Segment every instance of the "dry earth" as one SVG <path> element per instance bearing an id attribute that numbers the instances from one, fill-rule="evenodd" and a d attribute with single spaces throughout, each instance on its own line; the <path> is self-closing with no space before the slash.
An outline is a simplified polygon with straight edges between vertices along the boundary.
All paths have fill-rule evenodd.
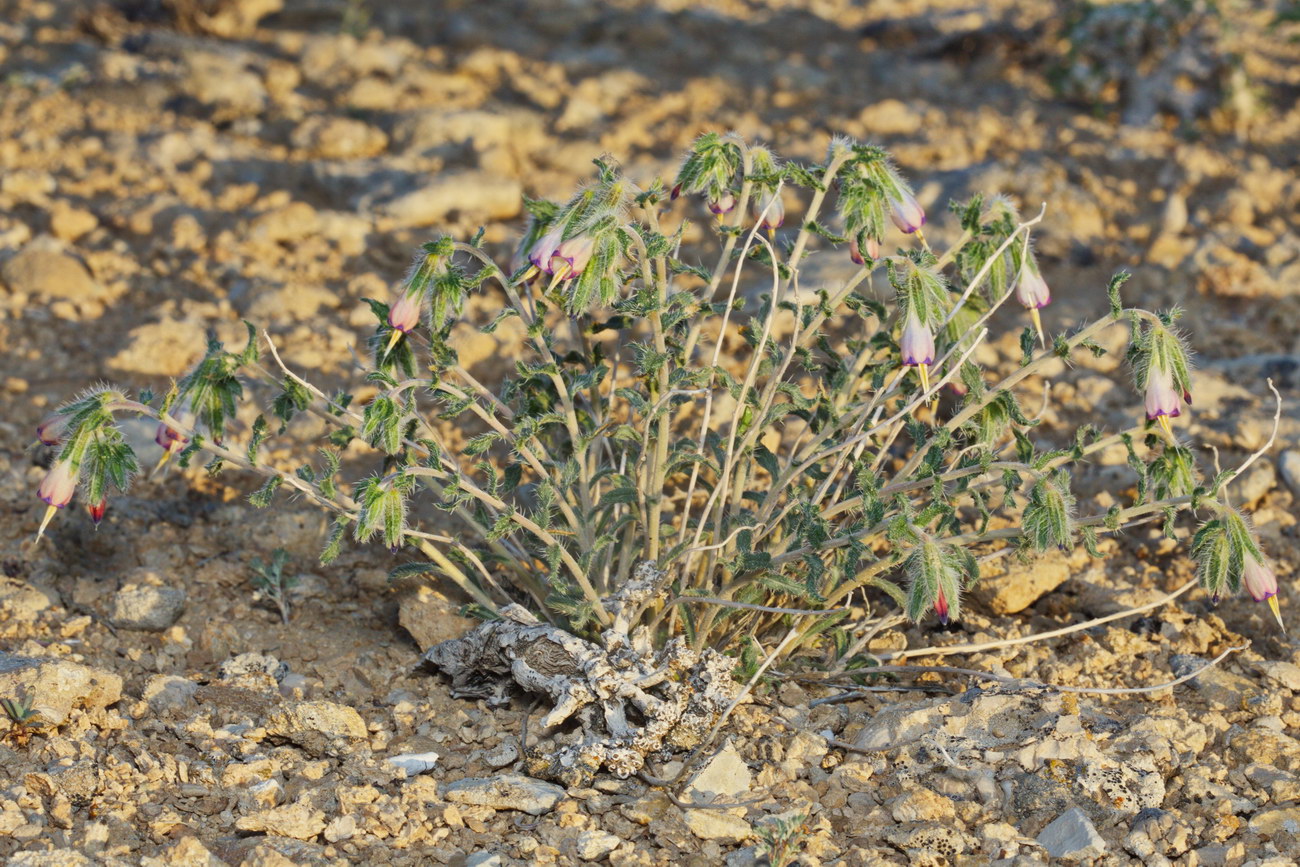
<path id="1" fill-rule="evenodd" d="M 957 657 L 961 666 L 1086 688 L 1167 682 L 1238 644 L 1251 646 L 1190 684 L 1132 697 L 986 687 L 960 677 L 927 675 L 928 689 L 811 705 L 834 692 L 786 681 L 737 714 L 726 745 L 685 798 L 742 803 L 729 809 L 683 808 L 644 782 L 607 779 L 570 791 L 512 775 L 527 701 L 500 710 L 450 699 L 443 681 L 414 667 L 421 649 L 466 627 L 439 588 L 390 587 L 383 548 L 354 549 L 329 569 L 316 565 L 324 520 L 296 502 L 259 514 L 240 501 L 246 479 L 177 473 L 137 485 L 96 532 L 81 510 L 61 515 L 47 544 L 32 546 L 45 450 L 30 447 L 32 427 L 50 406 L 97 378 L 162 388 L 196 359 L 207 327 L 235 339 L 243 316 L 265 323 L 296 365 L 339 378 L 370 321 L 360 297 L 385 297 L 414 245 L 437 232 L 470 235 L 480 224 L 500 252 L 520 225 L 520 194 L 563 196 L 606 151 L 642 180 L 670 171 L 680 149 L 704 129 L 737 129 L 797 158 L 816 159 L 836 132 L 890 145 L 936 215 L 948 198 L 1001 189 L 1030 209 L 1049 202 L 1040 239 L 1056 328 L 1105 309 L 1104 280 L 1120 266 L 1136 272 L 1125 292 L 1152 308 L 1181 303 L 1200 356 L 1195 411 L 1182 431 L 1233 463 L 1266 442 L 1273 412 L 1263 377 L 1272 375 L 1286 400 L 1277 445 L 1236 488 L 1279 566 L 1286 614 L 1294 621 L 1296 445 L 1300 445 L 1300 230 L 1297 226 L 1300 51 L 1265 3 L 1230 3 L 1220 49 L 1185 35 L 1162 64 L 1125 55 L 1140 33 L 1082 46 L 1131 77 L 1091 99 L 1056 71 L 1068 57 L 1059 3 L 823 2 L 386 2 L 355 0 L 9 0 L 0 4 L 0 560 L 0 696 L 34 695 L 52 726 L 0 746 L 0 857 L 16 865 L 137 864 L 734 864 L 756 863 L 758 834 L 780 817 L 803 816 L 795 851 L 802 864 L 1043 863 L 1060 851 L 1098 863 L 1293 864 L 1300 855 L 1300 648 L 1247 599 L 1211 604 L 1202 594 L 1054 642 Z M 878 639 L 876 651 L 1028 634 L 1154 600 L 1188 580 L 1186 546 L 1141 530 L 1116 540 L 1104 565 L 1076 556 L 1039 561 L 987 582 L 968 617 L 947 632 L 927 625 Z M 1141 408 L 1113 357 L 1061 371 L 1047 437 L 1084 418 L 1124 427 Z M 300 580 L 289 625 L 249 593 L 250 560 L 284 546 Z M 1087 493 L 1101 505 L 1130 486 L 1121 455 L 1103 455 Z M 489 372 L 500 345 L 466 332 L 461 357 Z M 391 757 L 431 752 L 437 763 L 398 769 Z M 990 364 L 1014 357 L 1012 336 L 989 349 Z"/>

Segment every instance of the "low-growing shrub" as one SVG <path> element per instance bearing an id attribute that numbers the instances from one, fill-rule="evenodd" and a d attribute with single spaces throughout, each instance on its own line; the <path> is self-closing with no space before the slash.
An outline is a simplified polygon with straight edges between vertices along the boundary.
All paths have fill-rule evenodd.
<path id="1" fill-rule="evenodd" d="M 39 532 L 79 492 L 95 521 L 136 472 L 137 458 L 117 424 L 124 415 L 157 419 L 157 445 L 184 468 L 201 458 L 211 474 L 234 466 L 266 477 L 249 501 L 268 509 L 284 491 L 314 502 L 335 516 L 325 562 L 345 545 L 379 539 L 396 554 L 415 548 L 426 559 L 394 567 L 396 577 L 430 573 L 455 581 L 484 618 L 512 602 L 579 636 L 618 635 L 646 652 L 675 640 L 736 655 L 741 677 L 752 678 L 777 655 L 818 649 L 825 665 L 866 665 L 867 625 L 900 608 L 911 619 L 955 620 L 984 559 L 1086 545 L 1096 556 L 1098 536 L 1154 520 L 1172 535 L 1182 512 L 1201 521 L 1191 546 L 1201 585 L 1216 598 L 1244 588 L 1278 612 L 1276 580 L 1245 519 L 1223 494 L 1235 470 L 1205 477 L 1174 427 L 1192 402 L 1192 373 L 1176 310 L 1158 313 L 1122 305 L 1122 274 L 1097 291 L 1098 317 L 1067 332 L 1040 318 L 1051 297 L 1031 244 L 1035 224 L 1004 198 L 979 196 L 951 207 L 957 238 L 940 251 L 923 234 L 927 216 L 884 149 L 836 138 L 823 165 L 801 165 L 729 135 L 697 139 L 672 186 L 656 180 L 639 188 L 611 163 L 597 160 L 595 178 L 565 203 L 528 200 L 531 218 L 508 269 L 477 238 L 427 242 L 393 298 L 369 302 L 379 323 L 370 339 L 365 399 L 325 392 L 282 364 L 274 375 L 251 325 L 247 347 L 234 352 L 213 341 L 195 369 L 160 396 L 101 386 L 67 403 L 41 425 L 39 437 L 57 452 L 38 494 L 49 506 Z M 1055 449 L 1033 438 L 1037 421 L 1020 400 L 1028 379 L 1076 353 L 1105 353 L 1097 335 L 1110 328 L 1129 330 L 1127 361 L 1135 383 L 1132 426 L 1108 433 L 1086 425 Z M 511 375 L 484 384 L 459 363 L 452 331 L 473 292 L 499 305 L 480 330 L 520 335 Z M 1117 443 L 1127 449 L 1137 497 L 1096 513 L 1080 515 L 1071 486 L 1071 469 Z M 317 416 L 330 426 L 315 463 L 279 467 L 265 458 L 266 444 L 300 412 Z M 996 312 L 1008 305 L 1025 311 L 1019 368 L 999 376 L 976 360 Z M 279 394 L 247 431 L 230 432 L 247 377 L 271 380 Z M 811 281 L 806 263 L 813 255 L 851 257 L 856 266 L 844 280 Z M 339 478 L 344 450 L 355 454 L 363 445 L 376 454 L 374 473 L 348 482 Z M 698 225 L 673 216 L 676 199 L 699 197 L 716 217 Z M 800 217 L 787 222 L 786 206 L 799 201 Z"/>

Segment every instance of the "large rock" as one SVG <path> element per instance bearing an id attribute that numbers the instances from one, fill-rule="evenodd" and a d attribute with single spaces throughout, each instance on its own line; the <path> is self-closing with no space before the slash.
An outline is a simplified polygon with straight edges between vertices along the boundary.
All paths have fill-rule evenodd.
<path id="1" fill-rule="evenodd" d="M 560 786 L 517 774 L 504 774 L 489 778 L 467 778 L 445 785 L 440 795 L 450 802 L 478 806 L 485 806 L 500 810 L 515 810 L 533 815 L 542 815 L 551 811 L 565 795 L 565 790 Z"/>
<path id="2" fill-rule="evenodd" d="M 748 791 L 752 785 L 753 779 L 750 770 L 732 742 L 728 741 L 692 781 L 686 792 L 691 798 L 704 800 L 733 798 Z"/>
<path id="3" fill-rule="evenodd" d="M 47 244 L 42 244 L 39 240 L 30 244 L 6 263 L 0 271 L 0 276 L 11 291 L 44 300 L 60 299 L 75 302 L 100 301 L 107 295 L 81 261 Z"/>
<path id="4" fill-rule="evenodd" d="M 74 708 L 98 709 L 114 704 L 121 699 L 122 678 L 116 674 L 61 659 L 35 658 L 0 652 L 0 695 L 11 698 L 30 697 L 46 723 L 57 725 L 65 721 Z"/>
<path id="5" fill-rule="evenodd" d="M 186 599 L 186 592 L 179 587 L 161 586 L 142 584 L 126 584 L 115 594 L 112 620 L 115 626 L 125 629 L 160 632 L 169 628 L 179 619 L 184 610 Z"/>
<path id="6" fill-rule="evenodd" d="M 376 156 L 384 152 L 388 145 L 388 138 L 383 131 L 360 120 L 344 117 L 316 115 L 306 119 L 296 128 L 291 138 L 292 144 L 312 156 L 325 159 L 356 159 Z"/>
<path id="7" fill-rule="evenodd" d="M 1016 561 L 1013 555 L 1002 562 L 985 563 L 981 568 L 981 577 L 972 590 L 972 596 L 996 614 L 1012 614 L 1020 612 L 1085 568 L 1090 557 L 1084 549 L 1067 554 L 1059 551 L 1049 552 L 1023 563 Z"/>
<path id="8" fill-rule="evenodd" d="M 398 620 L 400 626 L 408 631 L 422 652 L 443 641 L 460 637 L 474 627 L 476 623 L 457 614 L 457 606 L 438 591 L 425 585 L 420 585 L 403 594 L 399 603 Z"/>
<path id="9" fill-rule="evenodd" d="M 400 196 L 386 203 L 382 208 L 382 214 L 398 226 L 420 227 L 441 223 L 454 213 L 470 216 L 476 220 L 492 220 L 509 219 L 518 215 L 522 207 L 522 187 L 518 179 L 504 178 L 481 172 L 462 172 L 443 176 L 425 186 Z"/>
<path id="10" fill-rule="evenodd" d="M 719 810 L 701 809 L 690 809 L 685 812 L 684 818 L 687 826 L 695 836 L 702 839 L 719 840 L 726 842 L 733 842 L 747 839 L 753 835 L 752 826 L 744 819 Z"/>
<path id="11" fill-rule="evenodd" d="M 326 826 L 325 813 L 302 803 L 294 803 L 273 808 L 242 817 L 236 821 L 236 828 L 241 831 L 267 833 L 302 840 L 310 840 L 321 834 Z"/>
<path id="12" fill-rule="evenodd" d="M 0 621 L 5 619 L 26 622 L 34 621 L 45 610 L 53 604 L 53 600 L 47 592 L 21 581 L 0 577 Z"/>
<path id="13" fill-rule="evenodd" d="M 1077 860 L 1099 857 L 1106 852 L 1106 843 L 1081 809 L 1075 807 L 1069 809 L 1046 827 L 1037 838 L 1037 842 L 1054 858 Z"/>
<path id="14" fill-rule="evenodd" d="M 265 727 L 269 737 L 283 739 L 299 745 L 310 752 L 319 754 L 327 751 L 335 743 L 342 740 L 358 740 L 368 737 L 368 731 L 364 721 L 354 708 L 326 701 L 291 702 L 270 716 Z"/>

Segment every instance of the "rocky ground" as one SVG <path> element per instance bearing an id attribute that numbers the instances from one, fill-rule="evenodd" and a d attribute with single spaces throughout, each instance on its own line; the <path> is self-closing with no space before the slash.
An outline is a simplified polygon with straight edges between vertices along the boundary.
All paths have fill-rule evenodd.
<path id="1" fill-rule="evenodd" d="M 1159 685 L 1248 643 L 1194 682 L 1137 696 L 1060 692 L 926 673 L 918 689 L 823 702 L 841 691 L 785 676 L 736 712 L 722 747 L 684 794 L 606 777 L 575 790 L 521 776 L 517 765 L 529 702 L 496 709 L 450 698 L 444 681 L 416 667 L 421 650 L 470 626 L 442 587 L 389 585 L 385 549 L 352 550 L 327 569 L 316 564 L 325 520 L 298 502 L 261 514 L 241 502 L 247 479 L 176 472 L 135 486 L 96 532 L 83 512 L 68 509 L 39 548 L 31 543 L 41 509 L 33 494 L 50 454 L 30 446 L 33 426 L 51 406 L 98 378 L 160 389 L 198 358 L 206 329 L 237 340 L 243 316 L 266 325 L 293 364 L 338 381 L 371 321 L 361 297 L 385 297 L 417 242 L 485 227 L 488 247 L 504 253 L 521 222 L 520 194 L 564 196 L 606 151 L 642 180 L 671 171 L 681 148 L 703 129 L 733 129 L 814 161 L 837 132 L 891 146 L 934 215 L 949 197 L 1002 190 L 1030 209 L 1049 203 L 1038 244 L 1057 300 L 1046 317 L 1053 328 L 1105 311 L 1104 280 L 1120 266 L 1133 269 L 1129 300 L 1188 307 L 1184 323 L 1200 352 L 1195 410 L 1182 431 L 1232 465 L 1266 442 L 1273 419 L 1264 379 L 1271 375 L 1285 400 L 1277 444 L 1235 488 L 1280 569 L 1285 613 L 1293 622 L 1300 431 L 1300 182 L 1296 181 L 1300 51 L 1271 3 L 1231 3 L 1230 20 L 1180 33 L 1172 48 L 1128 25 L 1068 40 L 1058 3 L 853 2 L 369 2 L 361 0 L 10 0 L 0 4 L 0 552 L 0 698 L 34 697 L 48 725 L 0 744 L 0 856 L 17 865 L 417 863 L 755 864 L 764 838 L 785 844 L 805 864 L 1040 862 L 1063 857 L 1100 863 L 1293 864 L 1300 855 L 1300 647 L 1246 598 L 1212 605 L 1197 591 L 1171 605 L 1055 641 L 942 658 L 939 662 L 1082 689 Z M 1153 601 L 1189 580 L 1186 546 L 1140 530 L 1111 543 L 1105 564 L 1062 554 L 989 578 L 960 624 L 883 634 L 873 651 L 1021 636 Z M 1045 436 L 1085 419 L 1123 428 L 1141 408 L 1114 356 L 1060 370 Z M 290 622 L 251 592 L 251 560 L 289 551 Z M 1127 487 L 1122 455 L 1103 454 L 1083 493 L 1102 505 Z M 506 346 L 467 330 L 460 359 L 488 373 Z M 1011 335 L 989 348 L 988 363 L 1015 363 Z"/>

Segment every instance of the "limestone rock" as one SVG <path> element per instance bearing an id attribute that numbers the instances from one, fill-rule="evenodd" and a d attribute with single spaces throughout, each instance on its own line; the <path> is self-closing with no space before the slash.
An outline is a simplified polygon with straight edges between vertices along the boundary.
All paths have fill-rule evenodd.
<path id="1" fill-rule="evenodd" d="M 258 812 L 238 819 L 235 827 L 241 831 L 274 834 L 301 840 L 313 839 L 324 831 L 326 824 L 323 812 L 302 803 L 294 803 Z"/>
<path id="2" fill-rule="evenodd" d="M 470 216 L 475 220 L 492 220 L 509 219 L 518 215 L 522 207 L 522 187 L 517 179 L 506 178 L 475 171 L 445 175 L 420 188 L 400 196 L 384 204 L 381 212 L 398 226 L 414 227 L 431 225 L 443 222 L 454 213 Z"/>
<path id="3" fill-rule="evenodd" d="M 142 697 L 156 714 L 172 708 L 181 708 L 191 701 L 198 689 L 198 684 L 186 678 L 174 675 L 154 675 L 146 684 Z"/>
<path id="4" fill-rule="evenodd" d="M 44 300 L 67 300 L 76 303 L 102 300 L 106 293 L 97 283 L 81 261 L 48 244 L 41 244 L 39 240 L 28 245 L 0 268 L 0 276 L 11 291 Z"/>
<path id="5" fill-rule="evenodd" d="M 752 836 L 753 830 L 749 823 L 744 819 L 719 810 L 705 809 L 690 809 L 685 812 L 685 823 L 694 835 L 702 839 L 730 842 L 743 840 Z"/>
<path id="6" fill-rule="evenodd" d="M 611 833 L 599 830 L 591 830 L 580 833 L 575 843 L 575 853 L 582 861 L 599 861 L 619 846 L 621 841 L 618 837 Z"/>
<path id="7" fill-rule="evenodd" d="M 381 153 L 387 148 L 388 139 L 383 131 L 357 119 L 342 117 L 317 115 L 308 118 L 295 129 L 291 139 L 293 145 L 316 157 L 326 159 L 352 159 L 372 157 Z"/>
<path id="8" fill-rule="evenodd" d="M 288 703 L 269 717 L 265 726 L 269 737 L 283 739 L 296 744 L 315 754 L 326 752 L 334 742 L 344 739 L 361 740 L 369 735 L 364 721 L 354 708 L 326 701 L 305 701 Z"/>
<path id="9" fill-rule="evenodd" d="M 1037 837 L 1037 841 L 1052 857 L 1072 860 L 1099 857 L 1105 853 L 1107 845 L 1086 815 L 1081 809 L 1075 807 L 1069 809 L 1046 827 Z"/>
<path id="10" fill-rule="evenodd" d="M 425 752 L 423 753 L 411 753 L 392 756 L 387 759 L 388 763 L 402 769 L 406 772 L 407 778 L 431 771 L 436 767 L 439 754 L 435 752 Z"/>
<path id="11" fill-rule="evenodd" d="M 1052 551 L 1022 564 L 1009 557 L 1003 564 L 986 564 L 982 569 L 981 577 L 972 590 L 972 595 L 996 614 L 1013 614 L 1025 610 L 1043 596 L 1053 591 L 1084 567 L 1088 556 L 1086 552 L 1067 553 Z M 998 568 L 1006 569 L 999 573 Z"/>
<path id="12" fill-rule="evenodd" d="M 16 698 L 22 696 L 31 697 L 35 707 L 48 724 L 62 724 L 74 707 L 103 708 L 115 703 L 121 698 L 122 678 L 111 672 L 82 665 L 63 659 L 35 658 L 0 652 L 0 695 Z"/>
<path id="13" fill-rule="evenodd" d="M 565 795 L 565 790 L 560 786 L 517 774 L 504 774 L 489 778 L 467 778 L 445 785 L 441 793 L 446 800 L 456 803 L 490 807 L 500 810 L 516 810 L 534 815 L 542 815 L 551 811 Z"/>
<path id="14" fill-rule="evenodd" d="M 112 619 L 115 626 L 125 629 L 160 632 L 169 628 L 178 620 L 184 609 L 187 595 L 183 589 L 176 587 L 126 584 L 115 595 Z"/>
<path id="15" fill-rule="evenodd" d="M 0 578 L 0 620 L 11 620 L 23 622 L 32 622 L 55 602 L 49 593 L 24 582 L 13 579 Z"/>
<path id="16" fill-rule="evenodd" d="M 1294 495 L 1300 496 L 1300 451 L 1294 450 L 1287 450 L 1280 455 L 1278 462 L 1278 468 L 1283 480 Z"/>
<path id="17" fill-rule="evenodd" d="M 712 798 L 733 798 L 749 790 L 753 782 L 753 777 L 747 765 L 741 757 L 733 742 L 729 741 L 696 776 L 687 789 L 688 800 L 708 800 Z"/>

